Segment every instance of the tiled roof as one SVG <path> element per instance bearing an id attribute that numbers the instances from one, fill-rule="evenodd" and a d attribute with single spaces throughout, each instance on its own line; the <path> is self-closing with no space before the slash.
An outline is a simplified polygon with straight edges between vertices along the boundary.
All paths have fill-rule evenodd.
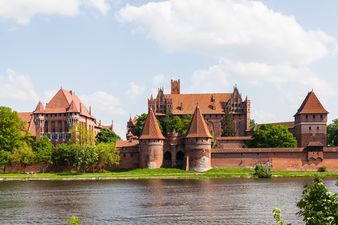
<path id="1" fill-rule="evenodd" d="M 200 105 L 202 114 L 223 114 L 225 104 L 228 102 L 232 95 L 231 93 L 209 93 L 205 94 L 165 94 L 166 98 L 172 99 L 172 113 L 175 115 L 190 115 L 194 113 L 196 105 Z"/>
<path id="2" fill-rule="evenodd" d="M 212 153 L 268 153 L 287 152 L 303 152 L 304 150 L 304 148 L 231 148 L 227 149 L 221 148 L 217 148 L 213 150 Z"/>
<path id="3" fill-rule="evenodd" d="M 250 136 L 235 136 L 231 137 L 217 137 L 216 140 L 225 141 L 241 141 L 252 140 L 252 137 Z"/>
<path id="4" fill-rule="evenodd" d="M 309 142 L 310 143 L 306 146 L 309 147 L 323 147 L 324 146 L 322 142 L 316 141 L 313 141 Z"/>
<path id="5" fill-rule="evenodd" d="M 40 100 L 35 110 L 33 111 L 36 113 L 43 113 L 44 111 L 44 107 L 41 101 Z"/>
<path id="6" fill-rule="evenodd" d="M 313 91 L 312 91 L 310 92 L 309 92 L 298 111 L 296 115 L 299 114 L 313 114 L 311 113 L 317 114 L 321 113 L 324 114 L 328 113 L 323 106 Z"/>
<path id="7" fill-rule="evenodd" d="M 206 123 L 202 114 L 201 113 L 199 106 L 197 106 L 194 113 L 193 117 L 188 133 L 186 137 L 189 138 L 210 138 L 212 137 Z"/>
<path id="8" fill-rule="evenodd" d="M 150 107 L 148 114 L 143 128 L 142 133 L 139 139 L 141 140 L 144 139 L 165 139 L 160 129 L 155 115 L 152 109 Z"/>
<path id="9" fill-rule="evenodd" d="M 35 124 L 33 120 L 33 114 L 30 112 L 19 112 L 18 115 L 20 119 L 26 122 L 26 129 L 31 135 L 36 136 L 36 129 Z"/>
<path id="10" fill-rule="evenodd" d="M 277 126 L 279 125 L 287 127 L 289 129 L 294 128 L 295 124 L 294 121 L 290 121 L 286 122 L 276 122 L 272 123 L 260 124 L 256 124 L 255 128 L 258 128 L 263 125 L 268 125 Z"/>
<path id="11" fill-rule="evenodd" d="M 139 145 L 139 141 L 138 140 L 126 141 L 121 140 L 117 140 L 116 143 L 116 148 L 124 148 L 137 147 L 135 146 Z"/>
<path id="12" fill-rule="evenodd" d="M 74 112 L 78 112 L 82 115 L 88 117 L 93 118 L 90 112 L 89 111 L 74 92 L 61 88 L 54 96 L 46 105 L 45 109 L 44 110 L 42 104 L 38 103 L 37 110 L 39 110 L 33 113 L 40 112 L 42 108 L 44 113 L 57 113 Z"/>

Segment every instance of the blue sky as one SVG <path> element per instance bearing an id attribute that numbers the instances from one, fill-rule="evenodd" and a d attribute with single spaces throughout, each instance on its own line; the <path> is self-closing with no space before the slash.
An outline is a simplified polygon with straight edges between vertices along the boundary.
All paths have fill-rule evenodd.
<path id="1" fill-rule="evenodd" d="M 10 106 L 19 111 L 32 111 L 39 99 L 45 103 L 60 86 L 74 90 L 87 105 L 91 105 L 94 114 L 106 124 L 114 120 L 116 129 L 120 135 L 124 135 L 125 125 L 130 115 L 134 116 L 147 110 L 147 98 L 162 85 L 168 91 L 171 78 L 181 78 L 182 92 L 230 92 L 236 83 L 244 96 L 248 95 L 252 102 L 252 117 L 258 122 L 272 122 L 292 120 L 295 113 L 309 90 L 314 90 L 330 113 L 330 119 L 338 118 L 338 93 L 337 88 L 338 54 L 337 1 L 327 1 L 323 2 L 304 0 L 295 1 L 287 0 L 282 1 L 210 0 L 127 1 L 119 0 L 0 0 L 0 104 Z"/>

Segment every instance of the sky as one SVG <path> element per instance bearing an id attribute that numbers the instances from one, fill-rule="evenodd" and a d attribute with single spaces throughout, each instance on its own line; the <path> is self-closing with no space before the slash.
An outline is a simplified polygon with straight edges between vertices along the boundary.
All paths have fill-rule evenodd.
<path id="1" fill-rule="evenodd" d="M 338 1 L 288 0 L 251 1 L 247 0 L 171 0 L 164 1 L 126 0 L 0 0 L 0 105 L 10 106 L 17 111 L 33 111 L 40 99 L 45 104 L 53 95 L 61 87 L 75 92 L 87 106 L 91 106 L 96 118 L 109 125 L 113 119 L 115 129 L 121 136 L 125 137 L 126 123 L 129 118 L 147 111 L 147 99 L 161 87 L 170 92 L 170 79 L 181 79 L 181 93 L 231 92 L 236 84 L 244 97 L 248 96 L 251 101 L 252 118 L 259 123 L 292 121 L 294 115 L 309 91 L 314 90 L 325 107 L 330 113 L 329 120 L 338 119 L 338 62 L 338 16 L 336 12 Z"/>

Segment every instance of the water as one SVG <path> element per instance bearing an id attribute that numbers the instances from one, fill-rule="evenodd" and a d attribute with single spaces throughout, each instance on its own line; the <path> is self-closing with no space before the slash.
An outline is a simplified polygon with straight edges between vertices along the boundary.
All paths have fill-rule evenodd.
<path id="1" fill-rule="evenodd" d="M 268 225 L 274 224 L 272 216 L 272 209 L 276 207 L 281 208 L 286 219 L 294 224 L 303 224 L 295 214 L 297 212 L 296 203 L 300 198 L 304 184 L 311 182 L 311 179 L 240 180 L 236 179 L 233 180 L 168 180 L 124 181 L 51 181 L 29 182 L 0 182 L 0 225 L 15 224 L 66 224 L 65 219 L 72 215 L 79 216 L 84 224 L 205 224 Z M 325 182 L 332 191 L 338 192 L 334 179 Z"/>

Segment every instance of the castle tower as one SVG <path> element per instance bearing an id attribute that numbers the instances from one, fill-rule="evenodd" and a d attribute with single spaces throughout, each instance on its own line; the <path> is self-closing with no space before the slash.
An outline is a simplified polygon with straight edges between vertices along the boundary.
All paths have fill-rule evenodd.
<path id="1" fill-rule="evenodd" d="M 203 172 L 209 170 L 211 167 L 211 143 L 212 137 L 210 133 L 207 125 L 202 114 L 201 114 L 199 106 L 197 106 L 195 111 L 193 117 L 188 133 L 186 136 L 186 150 L 188 157 L 188 163 L 189 169 L 199 172 Z"/>
<path id="2" fill-rule="evenodd" d="M 176 80 L 171 80 L 171 94 L 180 94 L 180 79 Z"/>
<path id="3" fill-rule="evenodd" d="M 45 120 L 44 111 L 44 107 L 41 101 L 40 100 L 36 108 L 33 113 L 34 115 L 34 121 L 36 129 L 36 138 L 39 139 L 43 136 L 45 127 Z"/>
<path id="4" fill-rule="evenodd" d="M 308 94 L 300 107 L 295 115 L 295 134 L 299 147 L 307 147 L 310 143 L 311 145 L 320 143 L 325 146 L 327 142 L 326 143 L 327 127 L 327 119 L 328 113 L 323 106 L 313 91 L 308 93 Z"/>
<path id="5" fill-rule="evenodd" d="M 161 132 L 156 118 L 152 108 L 149 108 L 148 114 L 143 128 L 142 133 L 139 139 L 140 141 L 140 168 L 146 168 L 155 169 L 161 167 L 163 163 L 163 153 L 164 137 Z"/>

